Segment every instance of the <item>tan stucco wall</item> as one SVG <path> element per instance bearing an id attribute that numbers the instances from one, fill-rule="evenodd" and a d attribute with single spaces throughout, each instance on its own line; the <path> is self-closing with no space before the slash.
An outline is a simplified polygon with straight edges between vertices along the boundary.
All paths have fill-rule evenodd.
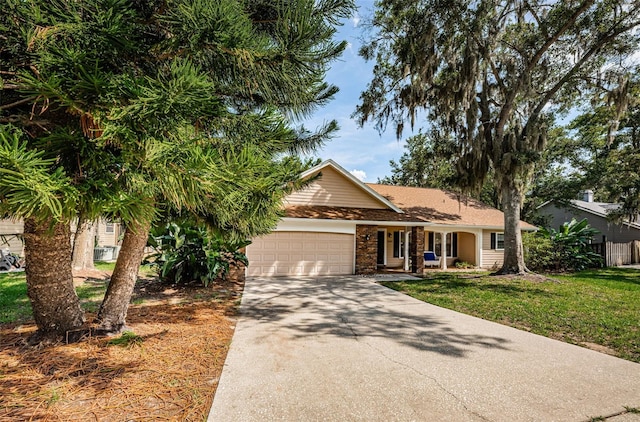
<path id="1" fill-rule="evenodd" d="M 386 249 L 386 268 L 399 268 L 403 267 L 404 263 L 404 258 L 393 258 L 393 233 L 397 231 L 404 231 L 404 229 L 399 227 L 379 227 L 379 229 L 386 229 L 386 235 L 385 239 Z"/>
<path id="2" fill-rule="evenodd" d="M 466 262 L 477 266 L 476 259 L 476 255 L 475 251 L 476 247 L 476 242 L 475 235 L 471 233 L 462 232 L 458 232 L 458 260 Z"/>
<path id="3" fill-rule="evenodd" d="M 375 199 L 359 187 L 355 186 L 352 182 L 331 167 L 325 167 L 322 171 L 322 176 L 305 189 L 295 192 L 288 196 L 285 200 L 286 204 L 295 205 L 329 206 L 344 207 L 367 208 L 378 209 L 387 208 L 383 203 Z"/>

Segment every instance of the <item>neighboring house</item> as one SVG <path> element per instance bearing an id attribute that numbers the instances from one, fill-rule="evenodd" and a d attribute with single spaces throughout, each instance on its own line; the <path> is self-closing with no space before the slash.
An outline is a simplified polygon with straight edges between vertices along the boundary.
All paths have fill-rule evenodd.
<path id="1" fill-rule="evenodd" d="M 302 174 L 302 179 L 322 175 L 306 188 L 288 196 L 285 201 L 285 216 L 272 233 L 255 239 L 245 250 L 249 260 L 248 276 L 370 274 L 384 268 L 396 268 L 414 272 L 422 272 L 424 265 L 424 251 L 434 251 L 439 257 L 446 251 L 446 259 L 440 259 L 440 268 L 446 268 L 458 260 L 483 268 L 499 267 L 502 263 L 504 243 L 504 217 L 502 212 L 473 199 L 461 199 L 455 194 L 436 189 L 417 188 L 363 183 L 333 161 L 328 160 Z M 522 230 L 536 230 L 534 226 L 522 222 Z"/>
<path id="2" fill-rule="evenodd" d="M 20 220 L 16 221 L 8 219 L 0 219 L 0 249 L 7 249 L 11 252 L 23 256 L 23 247 L 22 236 L 24 228 L 23 222 Z"/>
<path id="3" fill-rule="evenodd" d="M 8 249 L 13 253 L 23 256 L 23 246 L 22 237 L 24 225 L 22 220 L 0 219 L 0 249 Z M 95 245 L 98 247 L 114 247 L 120 244 L 119 238 L 123 231 L 119 223 L 115 223 L 102 219 L 98 220 L 95 237 Z M 71 224 L 72 235 L 75 233 L 76 225 Z"/>
<path id="4" fill-rule="evenodd" d="M 593 202 L 593 192 L 589 190 L 584 192 L 583 200 L 573 200 L 565 207 L 556 205 L 553 201 L 548 201 L 537 208 L 540 215 L 549 219 L 549 224 L 551 228 L 558 229 L 563 223 L 568 222 L 573 218 L 579 221 L 586 218 L 590 226 L 598 230 L 601 233 L 595 237 L 593 241 L 602 242 L 602 236 L 606 236 L 606 241 L 617 243 L 626 243 L 635 240 L 640 240 L 640 224 L 627 222 L 621 223 L 612 223 L 607 218 L 607 214 L 610 210 L 618 208 L 617 204 L 611 203 Z"/>
<path id="5" fill-rule="evenodd" d="M 101 218 L 98 222 L 95 234 L 96 238 L 95 246 L 100 247 L 111 247 L 116 246 L 120 244 L 120 238 L 124 231 L 124 230 L 120 223 L 115 223 Z M 76 232 L 75 231 L 75 227 L 72 227 L 72 231 Z"/>

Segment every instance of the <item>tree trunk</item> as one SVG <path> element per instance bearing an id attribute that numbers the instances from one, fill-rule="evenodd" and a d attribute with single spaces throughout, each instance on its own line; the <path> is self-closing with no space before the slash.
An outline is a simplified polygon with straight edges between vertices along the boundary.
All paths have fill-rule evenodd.
<path id="1" fill-rule="evenodd" d="M 516 184 L 508 184 L 502 187 L 502 196 L 504 216 L 504 259 L 502 268 L 495 274 L 525 274 L 527 270 L 524 260 L 521 229 L 520 227 L 521 193 Z"/>
<path id="2" fill-rule="evenodd" d="M 79 219 L 74 239 L 74 244 L 72 256 L 72 267 L 74 270 L 89 269 L 95 269 L 93 258 L 94 258 L 94 243 L 95 227 L 94 222 L 84 219 Z"/>
<path id="3" fill-rule="evenodd" d="M 24 234 L 26 267 L 27 293 L 31 302 L 34 317 L 38 330 L 29 341 L 33 343 L 48 340 L 66 339 L 68 341 L 76 341 L 81 337 L 78 332 L 84 323 L 84 315 L 74 288 L 71 267 L 71 257 L 70 228 L 68 223 L 57 223 L 53 225 L 49 222 L 38 223 L 33 219 L 26 219 L 24 225 Z"/>
<path id="4" fill-rule="evenodd" d="M 99 325 L 98 332 L 105 334 L 112 334 L 121 332 L 125 327 L 125 320 L 129 304 L 137 278 L 139 268 L 142 261 L 151 225 L 150 220 L 139 223 L 132 223 L 126 228 L 120 252 L 103 301 L 100 308 L 97 319 Z"/>

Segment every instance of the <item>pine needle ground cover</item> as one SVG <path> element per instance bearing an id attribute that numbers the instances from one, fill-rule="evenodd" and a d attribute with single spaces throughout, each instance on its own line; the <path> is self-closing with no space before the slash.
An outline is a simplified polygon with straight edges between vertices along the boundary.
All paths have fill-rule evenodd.
<path id="1" fill-rule="evenodd" d="M 433 272 L 424 280 L 381 283 L 386 286 L 432 304 L 574 344 L 617 356 L 631 361 L 640 362 L 640 270 L 617 268 L 609 268 L 604 270 L 587 271 L 571 275 L 554 275 L 549 278 L 542 277 L 490 276 L 486 273 Z"/>
<path id="2" fill-rule="evenodd" d="M 25 345 L 25 339 L 37 328 L 25 313 L 12 315 L 18 320 L 0 324 L 0 421 L 29 420 L 57 421 L 192 420 L 199 421 L 206 420 L 235 326 L 234 319 L 243 285 L 235 283 L 219 284 L 209 288 L 179 287 L 168 288 L 149 279 L 139 281 L 127 319 L 130 332 L 111 338 L 94 338 L 82 343 L 34 348 Z M 106 280 L 85 275 L 77 279 L 77 290 L 90 319 L 95 315 L 89 310 L 98 308 Z M 9 283 L 0 275 L 0 291 L 18 289 L 19 284 L 12 275 Z"/>

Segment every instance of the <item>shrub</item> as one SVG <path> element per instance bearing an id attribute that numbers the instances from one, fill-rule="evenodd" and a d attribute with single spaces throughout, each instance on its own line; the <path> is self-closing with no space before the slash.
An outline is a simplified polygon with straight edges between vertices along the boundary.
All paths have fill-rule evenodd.
<path id="1" fill-rule="evenodd" d="M 590 243 L 593 236 L 599 232 L 590 227 L 586 219 L 580 221 L 572 220 L 561 225 L 558 230 L 552 229 L 542 229 L 537 233 L 524 236 L 525 252 L 525 261 L 531 270 L 580 271 L 589 268 L 602 266 L 602 257 L 591 250 Z"/>
<path id="2" fill-rule="evenodd" d="M 177 283 L 187 283 L 193 281 L 201 281 L 205 287 L 219 278 L 224 278 L 229 271 L 231 265 L 236 265 L 240 263 L 247 265 L 248 261 L 245 254 L 239 251 L 251 242 L 247 241 L 234 241 L 226 239 L 221 233 L 209 230 L 204 226 L 188 220 L 179 222 L 172 222 L 162 227 L 156 228 L 150 237 L 149 242 L 158 252 L 147 259 L 152 263 L 157 266 L 160 277 L 165 281 Z"/>
<path id="3" fill-rule="evenodd" d="M 555 267 L 554 262 L 553 243 L 549 237 L 541 234 L 540 232 L 523 233 L 524 258 L 528 269 L 535 271 L 543 271 Z"/>

